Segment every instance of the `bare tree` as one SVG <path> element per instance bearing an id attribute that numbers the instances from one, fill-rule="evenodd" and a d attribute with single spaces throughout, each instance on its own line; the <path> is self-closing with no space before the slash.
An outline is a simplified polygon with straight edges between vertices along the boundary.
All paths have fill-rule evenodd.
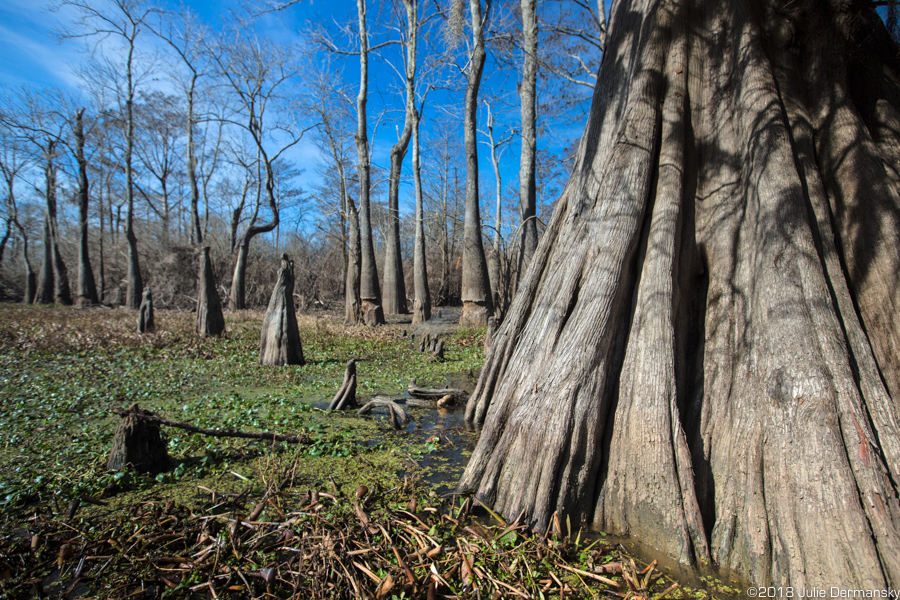
<path id="1" fill-rule="evenodd" d="M 54 302 L 61 304 L 72 304 L 67 268 L 59 248 L 60 238 L 58 216 L 57 182 L 58 164 L 63 158 L 66 139 L 65 135 L 69 124 L 59 109 L 62 104 L 61 98 L 47 94 L 35 94 L 23 89 L 16 100 L 16 108 L 3 116 L 7 124 L 14 128 L 18 137 L 28 143 L 34 153 L 36 163 L 41 163 L 44 175 L 43 186 L 40 190 L 45 202 L 44 222 L 42 235 L 43 247 L 43 256 L 35 302 L 46 304 Z"/>
<path id="2" fill-rule="evenodd" d="M 370 50 L 366 18 L 366 0 L 357 0 L 360 68 L 360 85 L 357 100 L 357 131 L 355 139 L 357 148 L 357 167 L 359 182 L 359 210 L 361 233 L 361 263 L 360 288 L 361 310 L 365 324 L 372 326 L 384 323 L 381 290 L 379 285 L 372 233 L 370 198 L 370 162 L 367 119 L 368 75 L 368 63 Z"/>
<path id="3" fill-rule="evenodd" d="M 406 95 L 404 126 L 397 142 L 391 149 L 391 166 L 389 183 L 388 206 L 390 224 L 388 234 L 385 241 L 385 266 L 383 299 L 385 312 L 389 314 L 407 313 L 405 281 L 401 257 L 400 236 L 399 191 L 402 164 L 406 154 L 416 119 L 416 80 L 419 13 L 418 0 L 403 0 L 406 16 L 406 29 L 402 36 L 405 53 L 403 62 L 405 67 L 403 75 Z"/>
<path id="4" fill-rule="evenodd" d="M 491 2 L 487 1 L 486 9 L 482 15 L 481 0 L 470 0 L 472 48 L 469 58 L 464 113 L 464 132 L 466 163 L 466 199 L 464 245 L 462 260 L 462 292 L 463 310 L 460 323 L 485 325 L 493 310 L 489 277 L 482 239 L 478 184 L 479 186 L 477 147 L 477 114 L 478 96 L 486 55 L 484 43 L 484 24 L 490 12 Z"/>
<path id="5" fill-rule="evenodd" d="M 427 263 L 425 232 L 424 197 L 422 185 L 420 158 L 420 124 L 425 103 L 425 98 L 423 97 L 420 110 L 414 112 L 412 140 L 413 144 L 412 163 L 414 182 L 415 208 L 414 271 L 414 294 L 415 292 L 412 324 L 428 321 L 431 317 L 432 300 L 429 287 Z"/>
<path id="6" fill-rule="evenodd" d="M 5 187 L 5 208 L 7 223 L 7 230 L 2 247 L 0 247 L 0 262 L 2 262 L 6 242 L 12 234 L 11 230 L 14 226 L 22 243 L 22 254 L 25 267 L 25 281 L 23 302 L 29 304 L 33 302 L 36 292 L 37 278 L 31 266 L 28 254 L 28 232 L 19 219 L 19 209 L 16 196 L 15 184 L 21 173 L 29 167 L 32 161 L 28 153 L 21 147 L 22 143 L 11 126 L 9 117 L 4 114 L 0 121 L 0 167 Z"/>
<path id="7" fill-rule="evenodd" d="M 265 207 L 268 211 L 268 221 L 260 222 L 262 205 L 259 194 L 250 222 L 237 242 L 237 251 L 230 292 L 230 308 L 245 309 L 245 287 L 247 260 L 251 241 L 257 235 L 273 231 L 280 222 L 279 200 L 276 194 L 275 162 L 289 149 L 299 143 L 306 129 L 298 129 L 296 123 L 277 119 L 271 114 L 281 107 L 285 112 L 275 116 L 295 118 L 285 97 L 298 74 L 289 50 L 240 32 L 231 31 L 224 33 L 213 50 L 213 59 L 218 68 L 217 74 L 225 83 L 225 88 L 233 99 L 237 112 L 221 118 L 244 131 L 250 138 L 257 154 L 258 166 L 262 171 L 261 181 L 265 192 Z"/>
<path id="8" fill-rule="evenodd" d="M 185 129 L 184 122 L 188 119 L 178 98 L 159 92 L 146 93 L 140 92 L 140 100 L 134 107 L 135 121 L 138 126 L 137 143 L 135 152 L 143 172 L 147 177 L 143 178 L 144 185 L 135 184 L 150 208 L 162 220 L 160 240 L 165 248 L 169 245 L 173 216 L 176 209 L 173 198 L 172 181 L 176 173 L 182 172 L 184 165 L 181 161 L 181 143 Z M 192 231 L 196 223 L 192 219 Z"/>
<path id="9" fill-rule="evenodd" d="M 505 145 L 510 143 L 517 132 L 513 129 L 500 139 L 496 139 L 494 135 L 494 114 L 489 103 L 485 102 L 487 113 L 487 127 L 486 132 L 490 149 L 490 156 L 495 178 L 495 215 L 493 240 L 489 262 L 489 271 L 493 304 L 495 312 L 500 317 L 506 309 L 505 302 L 508 297 L 508 290 L 511 283 L 509 277 L 509 269 L 503 269 L 504 255 L 502 237 L 501 233 L 502 225 L 502 180 L 499 159 Z"/>
<path id="10" fill-rule="evenodd" d="M 185 131 L 187 136 L 185 147 L 186 153 L 186 170 L 190 187 L 191 243 L 202 247 L 204 228 L 201 224 L 199 209 L 201 176 L 198 172 L 197 145 L 195 138 L 195 130 L 200 120 L 197 111 L 197 97 L 200 92 L 201 78 L 207 75 L 205 60 L 207 58 L 204 50 L 206 33 L 196 14 L 187 7 L 183 7 L 180 13 L 166 15 L 155 29 L 156 34 L 167 43 L 179 58 L 187 70 L 186 76 L 176 77 L 184 94 L 186 105 Z M 205 185 L 208 185 L 209 173 L 205 177 Z M 209 201 L 204 193 L 204 204 Z M 208 216 L 208 204 L 205 208 Z"/>
<path id="11" fill-rule="evenodd" d="M 95 305 L 99 303 L 99 299 L 90 259 L 89 244 L 89 199 L 88 163 L 85 153 L 84 109 L 79 109 L 75 114 L 73 130 L 75 146 L 75 153 L 78 170 L 78 183 L 77 198 L 79 210 L 79 237 L 78 272 L 76 302 L 79 306 Z"/>
<path id="12" fill-rule="evenodd" d="M 134 229 L 134 177 L 132 164 L 135 139 L 133 105 L 139 84 L 149 70 L 139 70 L 136 53 L 138 37 L 147 25 L 148 19 L 155 11 L 142 0 L 106 0 L 99 2 L 84 0 L 59 0 L 55 6 L 59 8 L 66 7 L 73 10 L 77 16 L 76 20 L 59 33 L 64 38 L 90 38 L 99 42 L 111 38 L 122 45 L 124 60 L 106 58 L 101 64 L 94 65 L 83 74 L 89 81 L 112 90 L 117 98 L 125 123 L 125 145 L 124 156 L 126 208 L 125 233 L 128 246 L 128 272 L 126 288 L 126 307 L 138 310 L 142 298 L 143 286 L 136 237 Z"/>

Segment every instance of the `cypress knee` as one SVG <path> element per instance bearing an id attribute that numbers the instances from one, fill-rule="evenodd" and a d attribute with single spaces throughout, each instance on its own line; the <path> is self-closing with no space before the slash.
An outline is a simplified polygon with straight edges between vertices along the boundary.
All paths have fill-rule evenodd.
<path id="1" fill-rule="evenodd" d="M 195 329 L 202 338 L 208 335 L 218 336 L 225 331 L 224 319 L 220 300 L 216 288 L 216 280 L 210 256 L 210 248 L 207 246 L 203 248 L 200 264 L 198 298 L 197 303 Z"/>
<path id="2" fill-rule="evenodd" d="M 143 291 L 142 298 L 139 310 L 138 321 L 138 332 L 142 334 L 144 333 L 153 331 L 155 327 L 152 294 L 149 287 Z"/>
<path id="3" fill-rule="evenodd" d="M 294 279 L 293 264 L 287 254 L 283 254 L 277 282 L 272 294 L 263 323 L 260 345 L 260 363 L 264 365 L 281 365 L 292 364 L 305 365 L 293 300 Z"/>

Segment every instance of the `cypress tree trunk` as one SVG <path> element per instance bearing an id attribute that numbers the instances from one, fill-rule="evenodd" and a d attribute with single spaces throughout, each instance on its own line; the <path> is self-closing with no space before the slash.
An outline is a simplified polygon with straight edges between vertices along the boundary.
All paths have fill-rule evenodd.
<path id="1" fill-rule="evenodd" d="M 52 304 L 54 295 L 53 259 L 54 255 L 52 237 L 49 221 L 49 216 L 45 216 L 44 224 L 42 232 L 42 243 L 43 249 L 39 281 L 37 292 L 34 297 L 34 302 L 41 304 Z"/>
<path id="2" fill-rule="evenodd" d="M 486 56 L 484 44 L 482 11 L 480 0 L 470 0 L 473 49 L 470 62 L 466 93 L 464 116 L 464 128 L 466 163 L 466 189 L 461 298 L 463 302 L 463 310 L 460 322 L 464 324 L 485 325 L 493 310 L 489 277 L 482 239 L 478 184 L 477 131 L 477 99 Z"/>
<path id="3" fill-rule="evenodd" d="M 202 337 L 209 335 L 217 336 L 224 332 L 225 326 L 221 304 L 216 287 L 216 279 L 210 256 L 210 246 L 205 246 L 202 250 L 198 283 L 198 298 L 196 312 L 195 330 Z"/>
<path id="4" fill-rule="evenodd" d="M 97 305 L 99 301 L 89 253 L 88 230 L 89 189 L 87 170 L 87 161 L 84 155 L 84 147 L 85 141 L 83 129 L 83 120 L 84 108 L 76 113 L 74 132 L 76 143 L 76 156 L 79 172 L 78 202 L 79 206 L 79 240 L 78 291 L 76 301 L 79 306 Z"/>
<path id="5" fill-rule="evenodd" d="M 361 257 L 360 288 L 361 308 L 365 324 L 372 326 L 384 323 L 381 291 L 378 280 L 370 215 L 370 162 L 367 132 L 367 114 L 366 110 L 368 82 L 368 39 L 366 21 L 366 0 L 357 0 L 358 14 L 358 26 L 360 42 L 360 87 L 357 99 L 357 132 L 355 136 L 358 163 L 357 168 L 359 179 L 359 212 L 361 232 Z"/>
<path id="6" fill-rule="evenodd" d="M 587 126 L 572 175 L 505 320 L 494 338 L 466 417 L 485 425 L 460 485 L 511 519 L 523 511 L 529 523 L 544 528 L 553 513 L 613 533 L 627 533 L 682 561 L 707 560 L 737 571 L 758 585 L 877 590 L 900 587 L 900 416 L 896 343 L 900 336 L 900 225 L 897 50 L 871 6 L 817 2 L 618 0 L 613 5 L 610 31 Z"/>
<path id="7" fill-rule="evenodd" d="M 362 323 L 362 316 L 360 296 L 360 271 L 361 257 L 359 216 L 352 199 L 348 195 L 346 199 L 349 219 L 349 237 L 348 260 L 346 275 L 345 298 L 345 325 L 357 325 Z"/>
<path id="8" fill-rule="evenodd" d="M 524 60 L 520 90 L 521 114 L 521 154 L 519 176 L 519 203 L 521 235 L 519 250 L 519 265 L 518 270 L 520 277 L 528 265 L 537 245 L 536 200 L 536 112 L 538 31 L 536 14 L 537 0 L 520 0 L 522 19 L 523 45 Z M 601 10 L 604 6 L 602 0 L 599 3 Z"/>
<path id="9" fill-rule="evenodd" d="M 260 364 L 267 365 L 305 364 L 293 300 L 294 279 L 293 265 L 287 254 L 283 254 L 276 284 L 271 297 L 263 323 L 260 344 Z"/>
<path id="10" fill-rule="evenodd" d="M 419 134 L 420 114 L 415 112 L 413 128 L 413 147 L 412 164 L 414 179 L 414 187 L 416 207 L 415 212 L 414 269 L 414 288 L 415 296 L 412 323 L 416 324 L 426 321 L 431 318 L 431 297 L 428 282 L 427 262 L 425 242 L 423 195 L 421 178 Z"/>

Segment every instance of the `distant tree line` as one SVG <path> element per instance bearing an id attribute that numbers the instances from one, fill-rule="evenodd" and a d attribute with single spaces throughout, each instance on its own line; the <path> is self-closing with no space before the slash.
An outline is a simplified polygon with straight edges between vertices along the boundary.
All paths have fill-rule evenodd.
<path id="1" fill-rule="evenodd" d="M 152 285 L 156 307 L 190 307 L 196 301 L 196 267 L 202 246 L 210 246 L 220 294 L 229 309 L 264 306 L 283 251 L 293 258 L 300 307 L 316 302 L 345 304 L 348 323 L 378 324 L 386 314 L 413 312 L 415 321 L 429 318 L 431 304 L 464 303 L 465 318 L 476 324 L 506 309 L 518 275 L 534 253 L 540 231 L 567 174 L 575 140 L 565 136 L 584 116 L 607 28 L 602 3 L 523 0 L 520 4 L 454 0 L 425 4 L 414 0 L 369 6 L 362 0 L 344 24 L 306 23 L 295 46 L 267 38 L 256 31 L 257 18 L 296 10 L 292 3 L 246 6 L 244 13 L 210 25 L 186 8 L 174 12 L 139 0 L 60 0 L 53 8 L 64 23 L 57 33 L 67 44 L 83 42 L 90 53 L 77 71 L 80 89 L 7 89 L 0 98 L 0 172 L 4 176 L 0 221 L 0 298 L 25 302 L 138 307 L 145 287 Z M 521 156 L 518 181 L 502 181 L 501 157 L 507 151 Z M 381 127 L 397 130 L 390 149 L 372 147 Z M 377 73 L 378 106 L 369 109 L 371 73 Z M 306 170 L 317 172 L 319 184 L 305 188 L 299 185 Z M 481 178 L 480 165 L 490 164 L 494 180 Z"/>

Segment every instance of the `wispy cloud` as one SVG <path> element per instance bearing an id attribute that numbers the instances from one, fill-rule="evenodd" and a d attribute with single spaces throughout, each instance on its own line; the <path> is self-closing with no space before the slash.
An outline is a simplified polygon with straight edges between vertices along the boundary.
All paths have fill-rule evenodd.
<path id="1" fill-rule="evenodd" d="M 57 15 L 45 11 L 40 3 L 17 0 L 6 0 L 0 10 L 0 50 L 0 84 L 4 87 L 15 87 L 23 85 L 54 86 L 65 88 L 75 88 L 79 82 L 71 65 L 80 59 L 71 44 L 59 44 L 54 36 L 53 27 L 57 22 Z"/>

